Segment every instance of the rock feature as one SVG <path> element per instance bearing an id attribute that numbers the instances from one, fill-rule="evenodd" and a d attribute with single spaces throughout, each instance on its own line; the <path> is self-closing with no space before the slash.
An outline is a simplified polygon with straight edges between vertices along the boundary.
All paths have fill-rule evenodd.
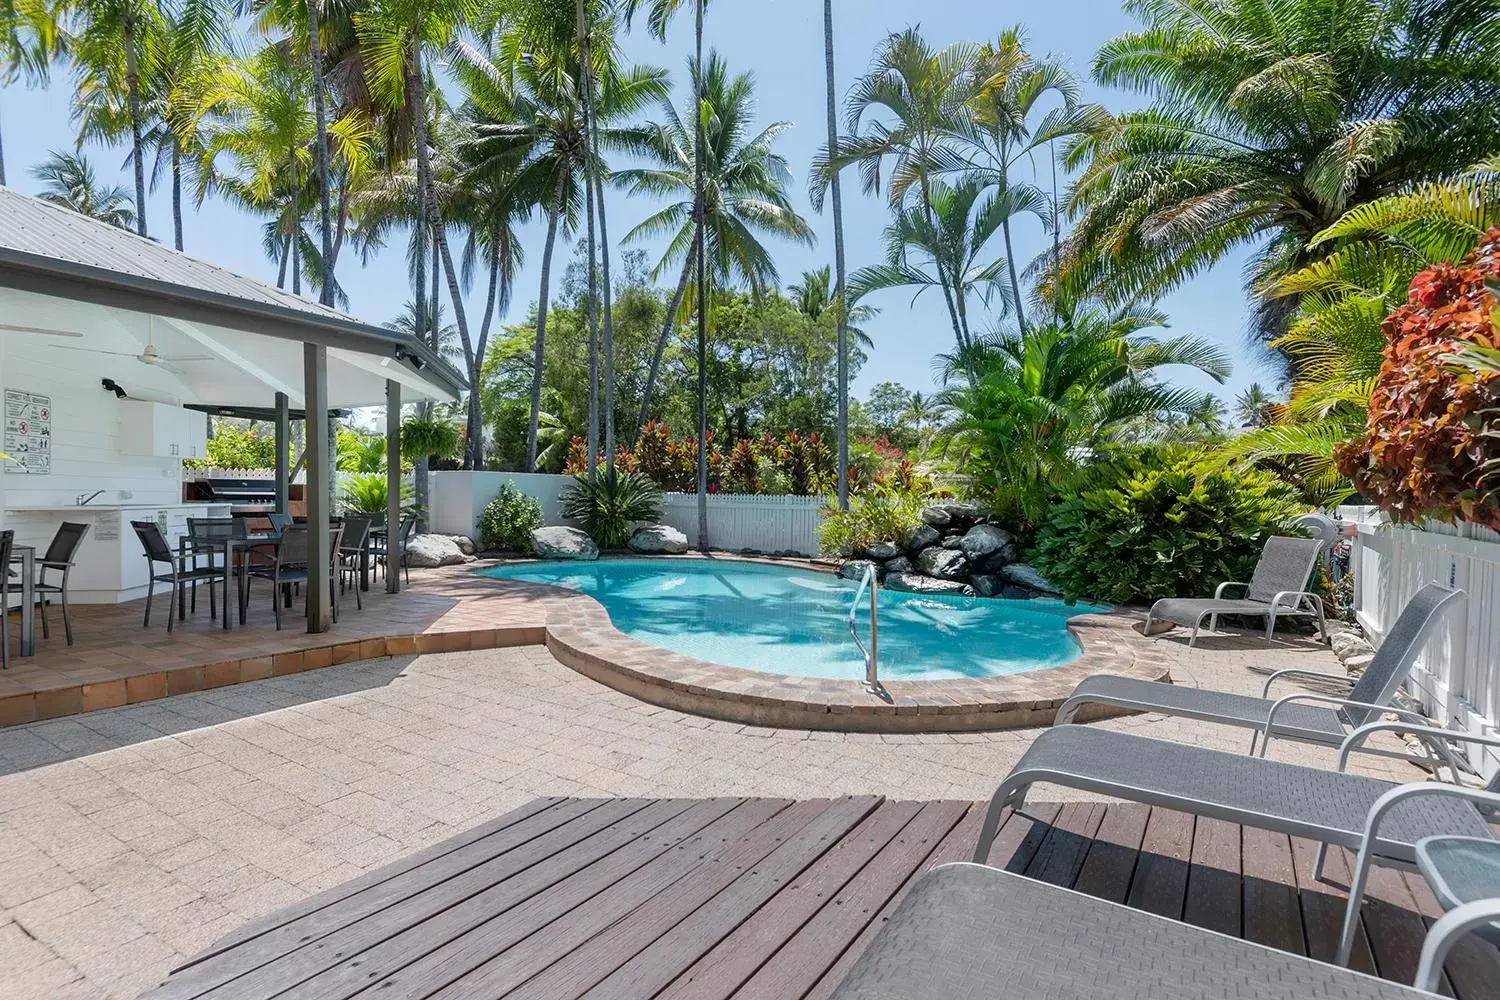
<path id="1" fill-rule="evenodd" d="M 889 574 L 911 572 L 914 567 L 912 560 L 904 555 L 899 555 L 886 561 L 883 566 L 883 571 Z"/>
<path id="2" fill-rule="evenodd" d="M 911 555 L 915 555 L 925 549 L 939 543 L 942 537 L 940 533 L 933 527 L 924 523 L 916 528 L 912 533 L 906 544 L 906 552 Z"/>
<path id="3" fill-rule="evenodd" d="M 1061 596 L 1061 591 L 1052 584 L 1037 570 L 1028 564 L 1022 563 L 1014 563 L 1004 567 L 1001 571 L 1006 578 L 1015 584 L 1043 594 Z"/>
<path id="4" fill-rule="evenodd" d="M 942 540 L 939 544 L 941 548 L 949 550 L 962 550 L 962 536 L 958 535 L 950 535 Z"/>
<path id="5" fill-rule="evenodd" d="M 979 597 L 993 597 L 1000 596 L 1005 587 L 1005 581 L 1002 575 L 996 574 L 986 574 L 982 573 L 971 576 L 971 584 Z"/>
<path id="6" fill-rule="evenodd" d="M 989 524 L 978 524 L 968 530 L 960 539 L 960 546 L 965 554 L 971 561 L 980 562 L 998 553 L 1004 552 L 1012 557 L 1014 536 L 1009 532 Z M 1012 561 L 1008 557 L 1005 562 Z"/>
<path id="7" fill-rule="evenodd" d="M 868 569 L 877 566 L 875 562 L 868 560 L 850 560 L 843 563 L 839 570 L 839 576 L 845 579 L 857 581 L 863 578 Z"/>
<path id="8" fill-rule="evenodd" d="M 884 585 L 887 589 L 906 592 L 934 594 L 974 595 L 974 589 L 958 581 L 943 580 L 911 573 L 893 573 L 888 575 Z"/>
<path id="9" fill-rule="evenodd" d="M 477 552 L 477 546 L 475 542 L 467 536 L 461 535 L 452 535 L 452 539 L 462 553 L 467 556 L 474 556 Z"/>
<path id="10" fill-rule="evenodd" d="M 474 556 L 465 554 L 451 535 L 425 534 L 412 537 L 406 544 L 406 560 L 409 566 L 423 568 L 433 568 L 442 566 L 459 565 L 474 561 Z"/>
<path id="11" fill-rule="evenodd" d="M 924 550 L 919 556 L 916 563 L 918 569 L 923 575 L 949 581 L 965 581 L 968 577 L 968 560 L 961 551 L 937 547 Z"/>
<path id="12" fill-rule="evenodd" d="M 893 542 L 887 541 L 883 541 L 872 544 L 866 548 L 865 554 L 871 559 L 884 561 L 894 558 L 901 554 L 901 548 Z"/>
<path id="13" fill-rule="evenodd" d="M 626 545 L 631 551 L 642 554 L 682 554 L 688 551 L 689 543 L 685 534 L 676 528 L 666 525 L 650 525 L 636 529 Z"/>
<path id="14" fill-rule="evenodd" d="M 545 559 L 561 559 L 588 561 L 597 560 L 599 553 L 598 546 L 586 533 L 578 529 L 564 526 L 553 526 L 535 529 L 532 533 L 533 546 L 537 555 Z"/>
<path id="15" fill-rule="evenodd" d="M 940 530 L 948 528 L 952 523 L 952 517 L 944 505 L 933 504 L 924 508 L 920 513 L 921 520 L 932 528 Z"/>

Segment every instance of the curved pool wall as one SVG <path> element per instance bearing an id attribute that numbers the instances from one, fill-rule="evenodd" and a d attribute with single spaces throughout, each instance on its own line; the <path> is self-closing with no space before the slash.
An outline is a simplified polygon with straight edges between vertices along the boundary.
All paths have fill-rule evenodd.
<path id="1" fill-rule="evenodd" d="M 481 570 L 482 575 L 563 587 L 587 594 L 603 605 L 616 629 L 642 642 L 713 664 L 787 676 L 861 682 L 865 664 L 850 634 L 846 616 L 858 585 L 831 574 L 783 565 L 735 561 L 623 559 L 584 563 L 527 563 Z M 1065 665 L 1081 656 L 1082 647 L 1065 625 L 1076 614 L 1099 609 L 1049 602 L 928 595 L 882 590 L 878 595 L 880 676 L 883 681 L 923 681 L 1004 676 Z M 868 632 L 868 603 L 862 599 L 856 622 L 863 638 Z"/>
<path id="2" fill-rule="evenodd" d="M 561 664 L 639 701 L 691 714 L 760 727 L 871 733 L 981 732 L 1050 724 L 1057 710 L 1081 680 L 1100 672 L 1148 680 L 1171 680 L 1166 658 L 1153 642 L 1138 633 L 1139 616 L 1122 613 L 1080 614 L 1067 620 L 1066 627 L 1081 648 L 1081 655 L 1064 665 L 989 676 L 931 680 L 889 680 L 879 694 L 867 691 L 860 680 L 801 677 L 723 666 L 646 643 L 619 630 L 599 600 L 580 591 L 524 579 L 519 569 L 539 563 L 507 563 L 500 578 L 472 578 L 539 609 L 545 621 L 545 643 L 550 654 Z M 790 565 L 829 577 L 824 569 L 813 565 L 710 555 L 690 555 L 650 559 L 662 571 L 693 560 L 721 566 L 771 565 L 784 569 Z M 1077 722 L 1122 713 L 1100 708 L 1084 713 Z"/>

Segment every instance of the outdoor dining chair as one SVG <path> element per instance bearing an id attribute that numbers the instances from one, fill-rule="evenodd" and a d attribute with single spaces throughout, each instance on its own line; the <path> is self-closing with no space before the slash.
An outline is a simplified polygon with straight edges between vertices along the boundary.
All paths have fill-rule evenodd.
<path id="1" fill-rule="evenodd" d="M 216 598 L 213 583 L 225 581 L 228 568 L 222 565 L 202 567 L 193 564 L 193 554 L 187 551 L 174 552 L 155 521 L 132 521 L 131 525 L 143 547 L 145 557 L 148 561 L 148 592 L 146 600 L 143 627 L 149 627 L 155 583 L 162 582 L 170 585 L 167 621 L 167 632 L 172 632 L 174 619 L 183 615 L 184 586 L 198 582 L 210 582 L 210 618 L 217 617 Z M 159 563 L 167 566 L 167 572 L 157 572 L 156 567 Z M 230 609 L 226 606 L 224 613 L 229 614 Z"/>
<path id="2" fill-rule="evenodd" d="M 365 515 L 349 514 L 344 519 L 341 541 L 335 552 L 338 570 L 339 591 L 343 592 L 346 582 L 352 586 L 356 600 L 357 609 L 362 610 L 362 600 L 360 592 L 360 561 L 362 557 L 368 560 L 366 547 L 369 543 L 372 518 Z"/>
<path id="3" fill-rule="evenodd" d="M 414 515 L 402 515 L 394 539 L 389 531 L 378 537 L 373 552 L 376 563 L 385 574 L 389 574 L 392 547 L 397 554 L 398 565 L 404 570 L 405 582 L 409 583 L 409 567 L 406 563 L 405 554 L 408 541 L 414 530 L 416 519 Z"/>
<path id="4" fill-rule="evenodd" d="M 306 583 L 313 568 L 309 563 L 309 539 L 307 526 L 294 524 L 282 529 L 274 558 L 269 564 L 251 562 L 249 576 L 269 580 L 272 584 L 272 600 L 277 630 L 282 630 L 282 604 L 290 606 L 292 586 Z M 330 558 L 326 571 L 330 585 L 333 622 L 337 623 L 339 606 L 337 581 L 343 526 L 337 525 L 329 528 Z"/>
<path id="5" fill-rule="evenodd" d="M 49 595 L 56 595 L 60 598 L 67 645 L 73 645 L 73 639 L 68 594 L 69 577 L 75 554 L 92 526 L 87 523 L 63 522 L 59 527 L 45 553 L 36 563 L 38 568 L 35 590 L 40 606 L 40 616 L 44 638 L 51 638 L 46 611 Z M 48 571 L 60 574 L 56 582 L 48 581 Z"/>
<path id="6" fill-rule="evenodd" d="M 0 669 L 8 669 L 10 658 L 9 592 L 9 582 L 16 575 L 8 569 L 14 543 L 14 530 L 7 529 L 0 532 L 0 568 L 4 568 L 0 575 Z"/>

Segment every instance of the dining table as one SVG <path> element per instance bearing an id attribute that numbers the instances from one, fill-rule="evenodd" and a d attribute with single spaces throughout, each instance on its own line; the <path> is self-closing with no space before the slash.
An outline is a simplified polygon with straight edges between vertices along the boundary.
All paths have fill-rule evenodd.
<path id="1" fill-rule="evenodd" d="M 36 575 L 35 571 L 36 551 L 33 545 L 13 544 L 11 552 L 10 563 L 21 567 L 21 598 L 20 645 L 19 656 L 33 656 L 35 651 L 35 641 L 34 628 L 36 597 L 35 593 Z"/>
<path id="2" fill-rule="evenodd" d="M 246 625 L 250 555 L 253 550 L 275 550 L 280 544 L 280 534 L 275 532 L 254 532 L 225 534 L 221 532 L 201 533 L 188 532 L 179 539 L 179 553 L 185 553 L 190 549 L 197 555 L 206 550 L 210 555 L 216 551 L 223 551 L 224 565 L 228 568 L 223 585 L 224 602 L 223 629 L 231 629 L 229 594 L 230 577 L 236 578 L 238 621 L 241 626 Z M 242 550 L 245 556 L 236 563 L 235 557 L 236 550 Z"/>

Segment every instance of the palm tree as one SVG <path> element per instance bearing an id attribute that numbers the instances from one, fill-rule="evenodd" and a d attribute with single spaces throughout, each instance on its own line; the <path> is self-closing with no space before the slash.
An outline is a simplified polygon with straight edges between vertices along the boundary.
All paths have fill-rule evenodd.
<path id="1" fill-rule="evenodd" d="M 829 180 L 831 189 L 834 232 L 836 281 L 834 299 L 840 311 L 837 344 L 837 498 L 840 509 L 848 510 L 848 346 L 849 326 L 846 263 L 844 242 L 840 170 L 834 167 Z M 838 149 L 837 105 L 832 0 L 824 0 L 824 29 L 828 150 Z"/>
<path id="2" fill-rule="evenodd" d="M 535 51 L 523 59 L 504 60 L 461 42 L 452 45 L 452 68 L 471 105 L 475 148 L 469 169 L 474 176 L 509 174 L 508 189 L 540 205 L 549 220 L 541 264 L 541 288 L 538 300 L 526 469 L 535 469 L 538 429 L 541 411 L 542 362 L 549 302 L 552 259 L 559 225 L 573 232 L 587 199 L 588 142 L 572 66 L 567 53 Z M 619 124 L 667 93 L 666 71 L 652 67 L 609 68 L 601 77 L 600 98 L 594 110 L 596 154 L 629 146 L 635 133 Z"/>
<path id="3" fill-rule="evenodd" d="M 953 312 L 955 337 L 961 354 L 975 343 L 969 320 L 969 297 L 977 294 L 987 305 L 997 298 L 1003 313 L 1011 308 L 1011 290 L 1003 280 L 1008 260 L 1002 256 L 987 260 L 987 246 L 1009 214 L 1003 200 L 984 196 L 988 180 L 976 174 L 962 177 L 953 186 L 937 179 L 929 183 L 922 205 L 901 207 L 885 233 L 887 262 L 858 270 L 851 278 L 850 293 L 854 303 L 875 291 L 897 288 L 917 288 L 917 295 L 932 287 L 941 287 Z"/>
<path id="4" fill-rule="evenodd" d="M 787 288 L 787 293 L 798 311 L 816 320 L 834 308 L 839 301 L 839 294 L 831 267 L 826 266 L 804 272 L 799 279 Z M 873 341 L 865 330 L 857 325 L 873 320 L 881 311 L 876 307 L 865 305 L 856 305 L 846 310 L 842 317 L 846 323 L 847 335 L 861 347 L 868 350 L 873 348 Z"/>
<path id="5" fill-rule="evenodd" d="M 0 0 L 0 89 L 7 88 L 19 80 L 29 85 L 45 85 L 52 61 L 62 54 L 64 35 L 60 28 L 57 8 L 44 0 Z M 0 141 L 0 187 L 6 184 L 3 149 Z"/>
<path id="6" fill-rule="evenodd" d="M 912 421 L 917 437 L 918 447 L 926 448 L 926 437 L 924 433 L 939 417 L 943 408 L 934 397 L 918 392 L 912 392 L 908 400 L 908 404 L 901 419 Z"/>
<path id="7" fill-rule="evenodd" d="M 1024 516 L 1035 516 L 1049 489 L 1059 489 L 1081 459 L 1120 438 L 1145 421 L 1175 415 L 1185 418 L 1205 412 L 1203 393 L 1163 382 L 1159 370 L 1172 364 L 1193 367 L 1222 383 L 1230 369 L 1224 352 L 1195 337 L 1180 337 L 1161 341 L 1142 332 L 1166 324 L 1165 316 L 1153 308 L 1134 305 L 1111 309 L 1093 301 L 1072 302 L 1064 298 L 1044 321 L 978 340 L 964 352 L 944 358 L 949 386 L 941 400 L 956 416 L 942 434 L 948 448 L 968 456 L 967 468 L 979 471 L 999 508 Z"/>
<path id="8" fill-rule="evenodd" d="M 1330 252 L 1312 240 L 1348 210 L 1483 159 L 1500 147 L 1500 77 L 1492 71 L 1500 51 L 1500 10 L 1492 5 L 1421 0 L 1285 0 L 1270 17 L 1264 0 L 1166 3 L 1127 0 L 1125 7 L 1143 21 L 1145 29 L 1110 40 L 1095 57 L 1094 74 L 1101 83 L 1125 86 L 1154 95 L 1153 106 L 1113 117 L 1071 149 L 1066 162 L 1083 168 L 1069 198 L 1081 220 L 1064 254 L 1067 268 L 1108 289 L 1114 298 L 1160 294 L 1208 268 L 1238 248 L 1252 247 L 1251 287 L 1305 267 Z M 1257 325 L 1266 339 L 1284 334 L 1296 297 L 1261 302 Z"/>
<path id="9" fill-rule="evenodd" d="M 129 193 L 121 186 L 100 186 L 92 165 L 84 155 L 53 151 L 43 163 L 33 168 L 32 175 L 44 184 L 39 198 L 128 231 L 134 226 L 135 218 Z"/>
<path id="10" fill-rule="evenodd" d="M 1272 416 L 1272 407 L 1276 404 L 1271 395 L 1257 382 L 1250 385 L 1236 397 L 1234 405 L 1234 418 L 1242 428 L 1255 428 L 1262 427 L 1269 423 Z"/>
<path id="11" fill-rule="evenodd" d="M 818 209 L 835 172 L 848 164 L 858 167 L 865 193 L 878 192 L 884 183 L 892 209 L 900 214 L 914 199 L 914 213 L 928 229 L 936 229 L 933 176 L 953 155 L 952 135 L 960 131 L 978 80 L 974 71 L 979 50 L 965 42 L 939 50 L 933 50 L 914 27 L 887 36 L 876 52 L 870 70 L 857 81 L 846 102 L 846 123 L 850 135 L 840 139 L 837 147 L 823 150 L 815 160 L 809 195 Z M 957 340 L 965 342 L 954 292 L 958 277 L 948 272 L 945 262 L 938 262 L 934 282 L 941 290 Z"/>
<path id="12" fill-rule="evenodd" d="M 702 249 L 708 278 L 721 286 L 744 284 L 757 296 L 779 284 L 779 272 L 761 237 L 777 236 L 810 246 L 814 239 L 810 227 L 791 205 L 787 192 L 791 176 L 785 160 L 773 151 L 774 141 L 790 124 L 776 121 L 752 135 L 754 76 L 748 72 L 731 76 L 724 61 L 713 53 L 701 81 L 695 65 L 689 66 L 695 93 L 702 92 L 702 116 L 710 122 L 704 166 L 703 233 L 699 234 L 695 193 L 698 188 L 696 134 L 668 101 L 662 104 L 662 122 L 635 130 L 636 144 L 654 165 L 617 171 L 614 181 L 632 193 L 675 199 L 624 235 L 625 244 L 668 236 L 668 244 L 652 275 L 658 277 L 681 264 L 680 276 L 647 372 L 635 435 L 646 422 L 660 364 L 673 327 L 683 309 L 697 307 L 697 291 L 688 302 L 689 277 Z"/>

